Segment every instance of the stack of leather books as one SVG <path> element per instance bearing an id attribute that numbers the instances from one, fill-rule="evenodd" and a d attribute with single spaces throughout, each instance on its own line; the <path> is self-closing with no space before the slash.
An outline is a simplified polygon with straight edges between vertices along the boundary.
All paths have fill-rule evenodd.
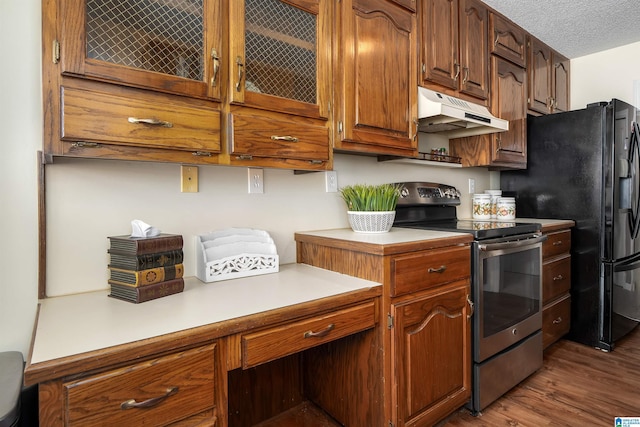
<path id="1" fill-rule="evenodd" d="M 108 252 L 110 256 L 110 262 L 108 266 L 110 273 L 109 284 L 111 297 L 135 303 L 140 303 L 178 293 L 184 291 L 183 242 L 182 235 L 162 233 L 153 237 L 112 236 L 108 237 L 110 244 Z"/>

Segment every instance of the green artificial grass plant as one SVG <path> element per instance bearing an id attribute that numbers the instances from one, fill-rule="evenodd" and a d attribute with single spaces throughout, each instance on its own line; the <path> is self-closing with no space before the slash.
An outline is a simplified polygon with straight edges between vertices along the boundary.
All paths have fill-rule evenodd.
<path id="1" fill-rule="evenodd" d="M 357 184 L 343 187 L 339 190 L 341 195 L 347 206 L 349 211 L 394 211 L 400 194 L 400 190 L 401 186 L 397 184 L 384 184 L 378 185 Z"/>

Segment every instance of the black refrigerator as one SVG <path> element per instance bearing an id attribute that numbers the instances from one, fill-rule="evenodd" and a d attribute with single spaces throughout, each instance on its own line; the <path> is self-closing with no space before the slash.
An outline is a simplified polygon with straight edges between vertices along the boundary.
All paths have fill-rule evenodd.
<path id="1" fill-rule="evenodd" d="M 635 107 L 617 99 L 607 102 L 591 104 L 584 109 L 536 117 L 530 115 L 527 120 L 527 143 L 528 157 L 526 170 L 501 172 L 501 188 L 503 192 L 514 192 L 516 197 L 516 213 L 518 217 L 537 218 L 572 219 L 577 225 L 572 229 L 571 290 L 571 330 L 566 338 L 607 351 L 613 350 L 616 342 L 638 325 L 640 317 L 640 130 L 638 124 L 639 113 Z"/>

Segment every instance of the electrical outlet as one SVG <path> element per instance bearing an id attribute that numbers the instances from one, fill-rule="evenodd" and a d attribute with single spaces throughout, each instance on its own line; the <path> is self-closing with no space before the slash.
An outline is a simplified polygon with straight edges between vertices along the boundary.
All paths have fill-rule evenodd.
<path id="1" fill-rule="evenodd" d="M 326 171 L 325 174 L 325 186 L 326 192 L 337 192 L 338 190 L 337 176 L 337 172 L 335 171 Z"/>
<path id="2" fill-rule="evenodd" d="M 248 171 L 248 194 L 260 194 L 264 193 L 263 169 L 249 168 Z"/>
<path id="3" fill-rule="evenodd" d="M 469 192 L 470 194 L 474 194 L 475 192 L 475 179 L 471 178 L 469 178 L 468 181 Z"/>
<path id="4" fill-rule="evenodd" d="M 198 167 L 194 166 L 187 166 L 181 165 L 181 192 L 192 193 L 198 192 Z"/>

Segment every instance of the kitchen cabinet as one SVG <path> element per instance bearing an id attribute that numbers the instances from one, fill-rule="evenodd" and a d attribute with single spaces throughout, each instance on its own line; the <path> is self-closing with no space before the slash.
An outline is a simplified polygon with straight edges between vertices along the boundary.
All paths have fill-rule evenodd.
<path id="1" fill-rule="evenodd" d="M 215 343 L 200 347 L 117 368 L 91 375 L 65 379 L 60 382 L 48 383 L 43 385 L 46 397 L 55 397 L 61 391 L 65 412 L 64 425 L 133 425 L 147 423 L 154 425 L 171 425 L 178 422 L 182 425 L 215 425 L 217 421 L 215 364 L 219 363 Z M 44 425 L 52 425 L 47 423 L 50 419 L 44 419 Z"/>
<path id="2" fill-rule="evenodd" d="M 533 36 L 528 36 L 528 76 L 529 80 L 528 105 L 529 110 L 535 114 L 546 114 L 565 111 L 569 110 L 570 61 Z"/>
<path id="3" fill-rule="evenodd" d="M 489 15 L 490 53 L 507 60 L 523 68 L 526 68 L 527 50 L 527 35 L 526 31 L 508 19 L 494 11 L 490 10 Z"/>
<path id="4" fill-rule="evenodd" d="M 223 47 L 221 2 L 210 0 L 202 2 L 184 1 L 112 3 L 78 0 L 43 1 L 44 152 L 47 156 L 98 157 L 119 159 L 217 163 L 221 148 L 220 138 L 222 85 L 218 53 Z"/>
<path id="5" fill-rule="evenodd" d="M 463 166 L 487 166 L 493 169 L 525 169 L 527 162 L 526 115 L 527 76 L 526 70 L 493 54 L 491 60 L 492 86 L 491 112 L 498 117 L 509 120 L 509 130 L 504 132 L 449 140 L 451 155 L 461 157 Z"/>
<path id="6" fill-rule="evenodd" d="M 570 331 L 571 299 L 570 293 L 571 283 L 571 230 L 565 227 L 548 230 L 543 225 L 543 231 L 547 238 L 542 247 L 543 263 L 543 323 L 542 327 L 544 348 L 548 347 Z"/>
<path id="7" fill-rule="evenodd" d="M 331 36 L 332 6 L 329 0 L 306 1 L 254 0 L 226 2 L 214 0 L 176 0 L 140 2 L 106 3 L 90 0 L 43 1 L 43 84 L 45 108 L 45 153 L 48 157 L 65 156 L 269 167 L 293 169 L 323 170 L 332 168 L 330 104 L 331 90 Z"/>
<path id="8" fill-rule="evenodd" d="M 185 292 L 138 305 L 108 298 L 107 290 L 40 300 L 39 314 L 25 375 L 25 384 L 38 384 L 40 425 L 108 425 L 207 426 L 228 427 L 302 425 L 311 427 L 347 425 L 367 427 L 377 425 L 382 417 L 380 408 L 379 303 L 381 288 L 380 284 L 302 265 L 283 265 L 278 273 L 236 279 L 210 286 L 192 278 L 185 278 Z"/>
<path id="9" fill-rule="evenodd" d="M 469 401 L 471 390 L 471 359 L 470 322 L 472 307 L 469 300 L 470 268 L 470 235 L 458 234 L 454 237 L 422 241 L 417 240 L 416 230 L 393 229 L 390 233 L 414 235 L 410 242 L 394 243 L 392 238 L 370 236 L 360 239 L 358 233 L 336 230 L 301 233 L 296 233 L 297 253 L 299 262 L 382 283 L 383 293 L 380 311 L 380 323 L 387 326 L 382 328 L 384 400 L 385 411 L 382 425 L 407 426 L 432 426 Z"/>
<path id="10" fill-rule="evenodd" d="M 277 167 L 295 169 L 324 170 L 332 167 L 330 107 L 331 101 L 331 39 L 332 5 L 329 0 L 305 1 L 245 0 L 229 2 L 230 46 L 226 62 L 230 65 L 228 95 L 231 105 L 226 107 L 224 136 L 228 146 L 230 165 Z"/>
<path id="11" fill-rule="evenodd" d="M 413 157 L 417 157 L 417 93 L 415 84 L 417 72 L 416 43 L 416 16 L 414 12 L 388 0 L 344 0 L 336 3 L 334 47 L 334 79 L 333 88 L 334 110 L 334 147 L 336 151 Z"/>
<path id="12" fill-rule="evenodd" d="M 448 93 L 455 96 L 471 96 L 470 100 L 488 105 L 489 96 L 488 9 L 480 0 L 424 0 L 419 3 L 420 17 L 421 43 L 420 52 L 422 63 L 421 84 L 437 91 Z"/>

